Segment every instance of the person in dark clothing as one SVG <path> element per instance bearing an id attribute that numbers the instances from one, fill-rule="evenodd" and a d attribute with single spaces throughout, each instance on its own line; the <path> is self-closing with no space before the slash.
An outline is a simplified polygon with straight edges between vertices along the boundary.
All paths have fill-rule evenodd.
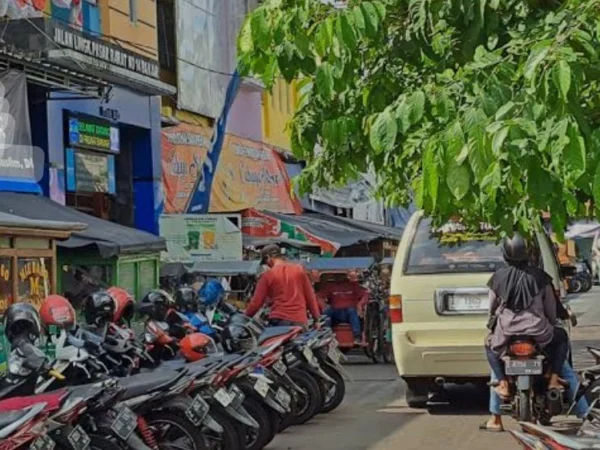
<path id="1" fill-rule="evenodd" d="M 489 281 L 490 299 L 491 332 L 486 341 L 486 353 L 491 367 L 498 382 L 497 392 L 500 397 L 507 398 L 510 392 L 501 357 L 512 337 L 524 335 L 532 337 L 540 347 L 546 350 L 550 365 L 550 377 L 548 389 L 563 390 L 559 376 L 569 351 L 568 335 L 563 329 L 555 327 L 559 307 L 556 299 L 551 277 L 542 270 L 529 264 L 529 247 L 527 241 L 517 233 L 513 238 L 505 240 L 503 247 L 504 257 L 509 266 L 497 271 Z"/>

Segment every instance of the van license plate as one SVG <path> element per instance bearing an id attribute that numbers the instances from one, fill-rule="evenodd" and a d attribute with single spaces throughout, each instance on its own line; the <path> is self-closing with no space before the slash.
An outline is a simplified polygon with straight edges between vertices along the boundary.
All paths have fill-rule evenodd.
<path id="1" fill-rule="evenodd" d="M 506 364 L 506 374 L 514 376 L 523 375 L 537 375 L 542 374 L 543 371 L 542 360 L 537 359 L 529 360 L 520 360 L 510 359 Z"/>
<path id="2" fill-rule="evenodd" d="M 447 310 L 453 312 L 474 312 L 487 311 L 489 308 L 489 299 L 487 296 L 471 295 L 449 294 L 447 297 Z"/>

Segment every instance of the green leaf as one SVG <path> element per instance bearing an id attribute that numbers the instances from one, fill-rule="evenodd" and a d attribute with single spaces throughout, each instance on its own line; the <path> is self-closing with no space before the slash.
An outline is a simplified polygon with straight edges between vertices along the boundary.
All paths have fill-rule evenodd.
<path id="1" fill-rule="evenodd" d="M 550 40 L 545 40 L 535 45 L 532 49 L 530 53 L 524 69 L 524 75 L 525 79 L 529 80 L 533 80 L 537 69 L 540 63 L 545 59 L 549 52 L 552 41 Z"/>
<path id="2" fill-rule="evenodd" d="M 330 36 L 327 23 L 321 23 L 318 27 L 316 32 L 314 41 L 316 50 L 318 55 L 322 57 L 326 55 L 331 45 L 331 34 Z"/>
<path id="3" fill-rule="evenodd" d="M 333 87 L 334 87 L 333 73 L 332 68 L 330 64 L 324 61 L 317 69 L 316 74 L 316 78 L 315 82 L 318 94 L 324 99 L 329 101 L 333 99 L 334 93 Z"/>
<path id="4" fill-rule="evenodd" d="M 497 112 L 495 116 L 495 120 L 499 121 L 503 119 L 513 110 L 516 105 L 513 101 L 509 101 L 500 108 Z"/>
<path id="5" fill-rule="evenodd" d="M 360 4 L 360 8 L 363 14 L 366 28 L 367 35 L 370 37 L 374 37 L 378 32 L 380 20 L 377 11 L 371 2 L 364 2 Z"/>
<path id="6" fill-rule="evenodd" d="M 238 37 L 238 48 L 241 54 L 248 53 L 253 51 L 254 45 L 252 37 L 252 27 L 251 22 L 252 16 L 248 16 L 245 20 Z"/>
<path id="7" fill-rule="evenodd" d="M 436 154 L 436 149 L 434 145 L 430 144 L 426 148 L 423 155 L 423 170 L 424 186 L 427 190 L 427 195 L 431 200 L 433 209 L 435 209 L 438 197 L 439 183 L 439 175 L 437 169 L 438 165 L 437 165 L 435 156 Z"/>
<path id="8" fill-rule="evenodd" d="M 499 163 L 496 161 L 489 167 L 486 175 L 481 183 L 481 190 L 483 191 L 491 198 L 495 201 L 497 191 L 502 184 L 502 171 Z"/>
<path id="9" fill-rule="evenodd" d="M 421 91 L 417 91 L 412 94 L 408 102 L 409 111 L 408 114 L 408 118 L 411 125 L 416 125 L 422 118 L 424 113 L 425 103 L 425 94 Z"/>
<path id="10" fill-rule="evenodd" d="M 395 144 L 398 131 L 396 121 L 388 109 L 377 115 L 377 117 L 371 127 L 370 134 L 370 142 L 371 146 L 376 153 L 390 152 L 393 148 Z"/>
<path id="11" fill-rule="evenodd" d="M 499 130 L 495 133 L 492 142 L 492 149 L 495 155 L 499 155 L 505 140 L 508 136 L 509 128 L 507 125 Z"/>
<path id="12" fill-rule="evenodd" d="M 570 124 L 568 132 L 569 141 L 569 145 L 563 150 L 565 166 L 568 171 L 573 175 L 575 179 L 579 178 L 585 171 L 586 167 L 586 152 L 585 141 L 580 135 L 576 126 L 572 124 Z"/>
<path id="13" fill-rule="evenodd" d="M 362 9 L 358 6 L 353 7 L 354 20 L 357 28 L 362 31 L 366 30 L 366 26 L 365 19 Z"/>
<path id="14" fill-rule="evenodd" d="M 568 98 L 568 94 L 570 90 L 571 84 L 571 70 L 569 65 L 565 60 L 560 60 L 553 70 L 553 80 L 555 85 L 559 91 L 562 99 L 566 102 Z"/>
<path id="15" fill-rule="evenodd" d="M 343 14 L 338 17 L 336 24 L 336 28 L 338 39 L 351 50 L 354 50 L 356 47 L 356 36 L 353 28 L 349 21 L 349 18 L 347 14 Z"/>
<path id="16" fill-rule="evenodd" d="M 597 209 L 600 205 L 600 163 L 599 163 L 596 168 L 595 174 L 594 175 L 592 193 L 593 191 L 593 196 L 596 207 Z"/>
<path id="17" fill-rule="evenodd" d="M 380 1 L 376 0 L 377 1 L 373 1 L 373 5 L 375 8 L 379 17 L 380 21 L 384 20 L 386 16 L 386 8 L 384 4 Z"/>
<path id="18" fill-rule="evenodd" d="M 466 165 L 460 165 L 455 163 L 448 166 L 446 173 L 446 183 L 452 194 L 456 200 L 462 200 L 469 192 L 471 185 L 471 173 Z"/>
<path id="19" fill-rule="evenodd" d="M 271 40 L 271 33 L 267 18 L 267 13 L 265 8 L 258 7 L 251 15 L 251 29 L 253 40 L 260 49 L 264 50 L 268 50 Z"/>
<path id="20" fill-rule="evenodd" d="M 471 145 L 467 143 L 462 147 L 461 151 L 457 157 L 456 160 L 457 164 L 462 165 L 469 155 L 472 146 Z"/>

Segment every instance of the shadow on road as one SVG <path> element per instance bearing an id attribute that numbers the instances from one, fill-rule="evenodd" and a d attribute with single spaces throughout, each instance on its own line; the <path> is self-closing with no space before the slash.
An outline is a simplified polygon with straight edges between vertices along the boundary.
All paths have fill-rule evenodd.
<path id="1" fill-rule="evenodd" d="M 431 398 L 428 406 L 428 410 L 431 415 L 479 415 L 488 413 L 489 395 L 489 388 L 470 384 L 468 385 L 451 385 L 445 387 L 443 394 L 436 394 Z"/>

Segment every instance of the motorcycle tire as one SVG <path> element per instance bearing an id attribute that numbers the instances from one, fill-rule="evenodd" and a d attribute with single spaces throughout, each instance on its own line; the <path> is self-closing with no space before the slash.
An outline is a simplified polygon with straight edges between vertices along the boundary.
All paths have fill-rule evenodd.
<path id="1" fill-rule="evenodd" d="M 166 435 L 162 436 L 162 440 L 158 440 L 158 449 L 172 449 L 172 445 L 162 442 L 169 434 L 172 428 L 177 429 L 183 434 L 188 441 L 187 450 L 209 450 L 206 444 L 204 437 L 200 431 L 185 415 L 182 411 L 175 409 L 169 409 L 167 410 L 153 411 L 145 414 L 144 418 L 151 429 L 157 427 L 162 424 L 169 425 L 169 430 Z"/>
<path id="2" fill-rule="evenodd" d="M 518 405 L 519 405 L 518 417 L 520 422 L 533 422 L 532 417 L 531 402 L 530 391 L 519 391 L 519 401 Z"/>
<path id="3" fill-rule="evenodd" d="M 323 398 L 319 384 L 312 375 L 300 369 L 293 368 L 288 371 L 289 377 L 302 389 L 306 392 L 306 395 L 301 395 L 299 399 L 298 406 L 296 413 L 290 422 L 290 425 L 300 425 L 305 423 L 317 414 L 322 407 L 323 402 Z"/>
<path id="4" fill-rule="evenodd" d="M 272 434 L 272 427 L 269 415 L 266 410 L 259 401 L 252 397 L 247 396 L 244 400 L 243 405 L 246 410 L 256 421 L 259 425 L 259 429 L 255 430 L 248 427 L 244 427 L 245 433 L 245 441 L 240 448 L 247 450 L 262 450 L 270 441 Z"/>
<path id="5" fill-rule="evenodd" d="M 106 438 L 95 435 L 89 435 L 91 441 L 88 447 L 88 450 L 122 450 L 122 448 L 116 443 Z"/>
<path id="6" fill-rule="evenodd" d="M 267 411 L 270 419 L 271 427 L 271 432 L 269 440 L 267 444 L 271 443 L 272 441 L 275 437 L 280 431 L 280 429 L 282 421 L 280 414 L 273 410 L 269 408 Z"/>
<path id="7" fill-rule="evenodd" d="M 211 450 L 241 450 L 245 441 L 245 434 L 244 427 L 240 425 L 237 421 L 226 414 L 216 409 L 211 409 L 210 412 L 211 417 L 220 425 L 223 427 L 223 433 L 220 435 L 211 430 L 203 430 L 203 434 L 208 448 Z"/>
<path id="8" fill-rule="evenodd" d="M 328 366 L 323 365 L 324 372 L 333 379 L 335 380 L 336 384 L 328 387 L 324 399 L 324 404 L 319 413 L 328 413 L 338 408 L 343 401 L 346 391 L 345 381 L 338 371 Z M 323 380 L 324 384 L 328 384 Z"/>
<path id="9" fill-rule="evenodd" d="M 581 281 L 581 292 L 584 293 L 588 292 L 590 291 L 592 287 L 592 283 L 591 279 L 587 278 L 582 278 Z"/>
<path id="10" fill-rule="evenodd" d="M 569 284 L 570 289 L 571 293 L 579 293 L 581 290 L 581 282 L 577 279 L 572 279 Z"/>

